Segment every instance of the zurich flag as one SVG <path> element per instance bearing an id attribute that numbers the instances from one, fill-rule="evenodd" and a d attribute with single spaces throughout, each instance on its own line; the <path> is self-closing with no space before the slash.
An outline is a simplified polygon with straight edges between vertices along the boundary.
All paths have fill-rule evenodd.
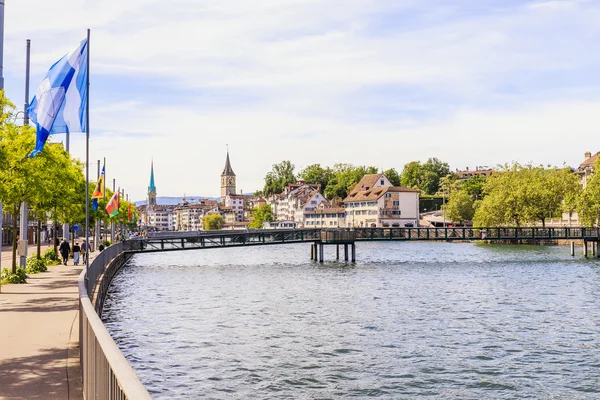
<path id="1" fill-rule="evenodd" d="M 86 116 L 87 88 L 87 56 L 88 50 L 87 39 L 84 39 L 77 48 L 63 57 L 52 66 L 37 90 L 36 94 L 27 109 L 28 114 L 37 127 L 36 147 L 30 155 L 31 158 L 42 151 L 49 134 L 73 132 L 85 132 L 87 123 Z"/>

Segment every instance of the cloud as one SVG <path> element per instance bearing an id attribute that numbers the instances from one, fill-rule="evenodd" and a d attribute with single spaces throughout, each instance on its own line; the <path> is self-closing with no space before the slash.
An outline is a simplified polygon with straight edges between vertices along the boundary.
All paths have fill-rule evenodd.
<path id="1" fill-rule="evenodd" d="M 437 156 L 457 167 L 498 163 L 516 159 L 555 163 L 579 161 L 586 140 L 572 149 L 557 145 L 562 134 L 592 140 L 591 132 L 599 126 L 592 111 L 599 101 L 600 81 L 596 72 L 600 64 L 600 52 L 595 51 L 600 37 L 600 4 L 590 1 L 459 0 L 455 1 L 349 0 L 342 5 L 322 0 L 257 1 L 227 0 L 146 0 L 64 1 L 61 10 L 45 1 L 23 0 L 7 5 L 5 70 L 10 98 L 21 98 L 24 36 L 32 39 L 32 85 L 33 89 L 51 64 L 77 44 L 89 26 L 92 30 L 92 157 L 108 157 L 136 168 L 113 170 L 137 199 L 145 196 L 150 156 L 154 156 L 159 194 L 181 195 L 184 191 L 217 196 L 226 143 L 230 144 L 233 166 L 244 191 L 258 190 L 270 165 L 288 158 L 299 167 L 314 163 L 348 162 L 401 169 L 405 162 Z"/>

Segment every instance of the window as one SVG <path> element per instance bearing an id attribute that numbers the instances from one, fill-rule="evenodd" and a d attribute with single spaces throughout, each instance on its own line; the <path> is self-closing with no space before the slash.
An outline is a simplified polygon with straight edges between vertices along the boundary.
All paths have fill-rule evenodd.
<path id="1" fill-rule="evenodd" d="M 399 202 L 400 204 L 399 200 L 394 200 L 393 203 L 394 206 L 398 206 L 400 205 Z"/>
<path id="2" fill-rule="evenodd" d="M 391 198 L 391 193 L 386 193 L 385 196 L 385 198 Z"/>
<path id="3" fill-rule="evenodd" d="M 381 179 L 380 182 L 381 185 L 384 185 L 385 184 L 383 179 Z"/>

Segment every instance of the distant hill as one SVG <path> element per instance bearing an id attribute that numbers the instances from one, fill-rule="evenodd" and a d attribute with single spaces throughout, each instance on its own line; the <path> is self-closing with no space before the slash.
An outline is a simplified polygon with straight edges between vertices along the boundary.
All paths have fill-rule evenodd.
<path id="1" fill-rule="evenodd" d="M 157 205 L 176 205 L 183 202 L 184 197 L 175 197 L 157 196 Z M 221 200 L 217 197 L 195 196 L 185 196 L 186 201 L 191 202 L 196 202 L 200 199 Z M 147 200 L 143 200 L 141 201 L 136 201 L 135 204 L 136 206 L 145 205 L 147 202 Z"/>

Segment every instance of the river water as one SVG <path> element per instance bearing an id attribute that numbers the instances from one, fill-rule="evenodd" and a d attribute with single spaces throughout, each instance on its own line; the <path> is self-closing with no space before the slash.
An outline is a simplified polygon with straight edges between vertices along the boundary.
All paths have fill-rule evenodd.
<path id="1" fill-rule="evenodd" d="M 325 264 L 311 262 L 309 244 L 201 250 L 136 255 L 114 279 L 103 316 L 107 328 L 155 399 L 334 399 L 357 398 L 410 399 L 415 397 L 437 399 L 599 399 L 600 391 L 600 259 L 569 255 L 568 247 L 554 247 L 415 242 L 372 243 L 357 243 L 357 264 L 335 263 L 334 247 L 327 248 Z"/>

